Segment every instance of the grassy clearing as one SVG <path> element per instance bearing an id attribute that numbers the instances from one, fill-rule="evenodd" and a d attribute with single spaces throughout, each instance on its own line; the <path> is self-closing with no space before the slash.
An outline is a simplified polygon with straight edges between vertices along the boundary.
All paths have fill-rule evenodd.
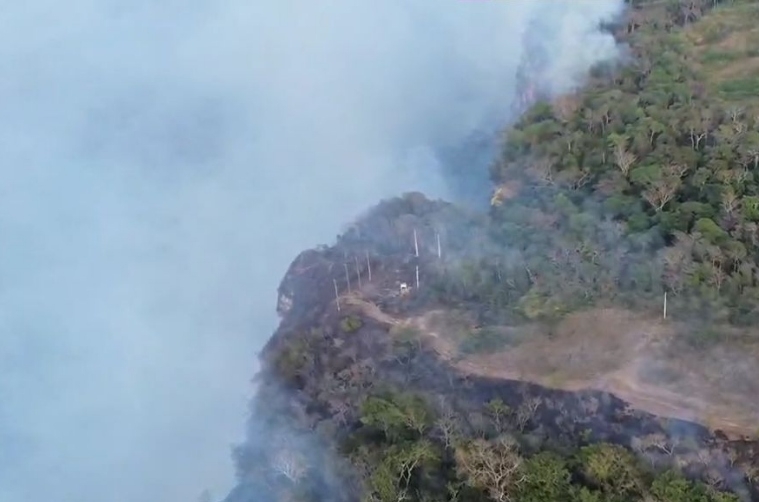
<path id="1" fill-rule="evenodd" d="M 752 106 L 759 102 L 759 2 L 744 0 L 717 8 L 714 12 L 688 27 L 682 34 L 690 53 L 690 60 L 712 92 L 727 103 Z"/>
<path id="2" fill-rule="evenodd" d="M 720 97 L 726 101 L 735 102 L 742 102 L 759 98 L 759 76 L 744 77 L 728 80 L 720 83 L 718 87 Z"/>
<path id="3" fill-rule="evenodd" d="M 708 426 L 744 433 L 754 424 L 759 413 L 759 403 L 745 397 L 759 395 L 759 348 L 753 328 L 696 329 L 692 326 L 653 318 L 622 309 L 594 308 L 570 314 L 557 321 L 549 334 L 545 324 L 537 322 L 517 327 L 495 326 L 472 328 L 472 317 L 460 311 L 431 314 L 418 324 L 423 327 L 416 335 L 425 334 L 433 338 L 441 355 L 454 362 L 460 370 L 493 378 L 518 379 L 569 390 L 596 388 L 610 391 L 631 402 L 633 406 L 661 415 L 694 420 Z M 716 416 L 707 415 L 713 409 Z"/>

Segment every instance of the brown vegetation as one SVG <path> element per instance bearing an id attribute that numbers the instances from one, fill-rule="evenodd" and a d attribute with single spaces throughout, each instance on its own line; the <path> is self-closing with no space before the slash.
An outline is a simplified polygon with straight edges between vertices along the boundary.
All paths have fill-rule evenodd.
<path id="1" fill-rule="evenodd" d="M 552 328 L 544 327 L 542 332 L 534 326 L 519 328 L 531 335 L 517 346 L 493 353 L 465 355 L 457 349 L 463 337 L 471 336 L 471 321 L 459 314 L 438 310 L 404 320 L 385 314 L 373 303 L 365 301 L 354 295 L 345 298 L 350 304 L 361 308 L 365 315 L 393 327 L 412 327 L 429 342 L 440 355 L 461 371 L 481 376 L 533 382 L 549 387 L 574 391 L 589 389 L 606 391 L 616 395 L 636 408 L 661 416 L 691 421 L 727 432 L 752 436 L 756 433 L 759 402 L 749 399 L 748 395 L 759 395 L 759 366 L 753 364 L 757 357 L 756 347 L 750 351 L 717 347 L 706 353 L 689 349 L 677 340 L 677 325 L 644 318 L 631 312 L 618 309 L 594 309 L 569 315 Z"/>

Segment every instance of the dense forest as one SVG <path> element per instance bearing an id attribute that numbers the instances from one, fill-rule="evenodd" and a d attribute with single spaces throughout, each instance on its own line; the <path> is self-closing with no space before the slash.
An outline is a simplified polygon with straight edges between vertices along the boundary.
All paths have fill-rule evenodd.
<path id="1" fill-rule="evenodd" d="M 705 13 L 716 2 L 636 2 L 618 36 L 629 44 L 632 60 L 621 66 L 597 68 L 588 85 L 576 93 L 536 103 L 505 136 L 501 157 L 491 171 L 497 187 L 492 200 L 495 239 L 511 252 L 516 244 L 521 259 L 515 268 L 533 270 L 531 295 L 552 302 L 550 309 L 561 311 L 599 298 L 641 302 L 643 298 L 655 299 L 658 306 L 665 290 L 679 303 L 671 312 L 685 316 L 697 311 L 712 316 L 714 320 L 752 325 L 757 319 L 759 266 L 759 110 L 756 99 L 759 88 L 757 40 L 759 35 L 755 30 L 759 16 L 756 2 L 729 2 L 709 14 Z"/>
<path id="2" fill-rule="evenodd" d="M 234 451 L 241 481 L 225 502 L 258 502 L 265 500 L 360 502 L 696 502 L 758 500 L 759 443 L 754 436 L 734 440 L 697 425 L 638 412 L 607 395 L 564 393 L 454 374 L 408 326 L 400 329 L 399 318 L 436 307 L 471 313 L 471 335 L 460 346 L 463 352 L 491 352 L 512 342 L 503 331 L 480 329 L 483 325 L 540 323 L 541 328 L 584 308 L 613 306 L 660 319 L 666 294 L 669 317 L 699 326 L 682 332 L 692 349 L 705 350 L 717 344 L 733 344 L 749 356 L 759 343 L 754 326 L 759 319 L 759 0 L 629 0 L 625 17 L 609 27 L 625 50 L 622 60 L 596 67 L 581 88 L 563 96 L 545 96 L 528 63 L 523 76 L 532 87 L 522 117 L 504 131 L 491 175 L 494 186 L 488 215 L 472 214 L 445 202 L 431 203 L 417 194 L 384 202 L 347 229 L 335 247 L 309 251 L 295 261 L 280 290 L 281 327 L 264 352 L 249 440 Z M 397 277 L 418 278 L 421 269 L 425 286 L 407 299 L 377 293 L 384 279 L 392 291 Z M 421 252 L 438 260 L 420 261 Z"/>

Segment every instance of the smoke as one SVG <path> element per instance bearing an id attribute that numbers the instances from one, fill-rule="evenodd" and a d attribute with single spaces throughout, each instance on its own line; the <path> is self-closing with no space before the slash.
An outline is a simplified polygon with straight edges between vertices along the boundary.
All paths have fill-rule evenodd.
<path id="1" fill-rule="evenodd" d="M 0 38 L 0 501 L 145 502 L 193 500 L 206 486 L 220 494 L 232 481 L 228 447 L 242 435 L 249 379 L 255 371 L 255 354 L 275 325 L 276 286 L 290 259 L 303 248 L 332 239 L 343 223 L 381 197 L 416 188 L 434 196 L 456 196 L 450 165 L 437 153 L 505 120 L 512 100 L 527 33 L 540 42 L 546 87 L 555 91 L 573 86 L 592 63 L 616 55 L 612 39 L 598 31 L 598 23 L 620 11 L 622 0 L 461 2 L 391 0 L 369 4 L 347 0 L 243 2 L 72 0 L 63 4 L 46 0 L 4 5 Z M 457 167 L 459 179 L 485 175 L 484 170 Z"/>

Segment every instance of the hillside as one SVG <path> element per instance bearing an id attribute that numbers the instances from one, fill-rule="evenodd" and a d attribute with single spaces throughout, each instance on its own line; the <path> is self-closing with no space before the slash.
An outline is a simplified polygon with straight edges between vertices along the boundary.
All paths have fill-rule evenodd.
<path id="1" fill-rule="evenodd" d="M 225 502 L 273 500 L 334 501 L 664 502 L 759 500 L 759 193 L 759 1 L 632 0 L 624 19 L 609 28 L 629 51 L 622 63 L 595 68 L 586 85 L 573 94 L 544 98 L 539 67 L 525 64 L 524 116 L 505 131 L 491 174 L 493 185 L 488 214 L 479 214 L 414 193 L 383 202 L 354 222 L 332 246 L 305 251 L 294 261 L 280 286 L 278 308 L 282 323 L 262 353 L 248 441 L 235 450 L 240 482 Z"/>

